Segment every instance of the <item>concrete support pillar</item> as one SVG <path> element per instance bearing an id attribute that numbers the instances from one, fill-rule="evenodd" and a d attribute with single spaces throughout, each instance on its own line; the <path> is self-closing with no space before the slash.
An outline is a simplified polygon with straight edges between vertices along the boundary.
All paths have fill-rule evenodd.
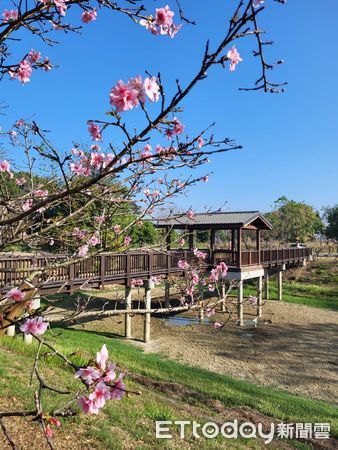
<path id="1" fill-rule="evenodd" d="M 243 324 L 243 281 L 241 280 L 239 281 L 238 282 L 237 303 L 238 321 L 238 323 L 241 327 Z"/>
<path id="2" fill-rule="evenodd" d="M 198 317 L 200 322 L 203 322 L 204 320 L 204 311 L 203 307 L 201 307 L 198 312 Z"/>
<path id="3" fill-rule="evenodd" d="M 130 286 L 126 286 L 125 289 L 125 297 L 126 309 L 128 310 L 132 308 L 132 290 Z M 125 337 L 129 339 L 130 337 L 131 339 L 131 315 L 129 314 L 125 314 Z"/>
<path id="4" fill-rule="evenodd" d="M 32 344 L 33 340 L 33 336 L 31 334 L 27 334 L 25 332 L 23 336 L 24 344 L 28 345 Z"/>
<path id="5" fill-rule="evenodd" d="M 267 300 L 269 300 L 269 273 L 268 269 L 265 269 L 264 274 L 264 298 Z"/>
<path id="6" fill-rule="evenodd" d="M 262 299 L 263 281 L 263 277 L 258 277 L 257 296 L 257 306 L 256 315 L 259 317 L 263 316 L 262 315 Z"/>
<path id="7" fill-rule="evenodd" d="M 165 308 L 170 308 L 170 284 L 169 282 L 165 282 L 165 287 L 164 285 L 165 291 Z"/>
<path id="8" fill-rule="evenodd" d="M 226 297 L 225 288 L 225 284 L 223 283 L 222 282 L 221 291 L 222 300 L 221 305 L 221 311 L 224 312 L 226 308 L 225 307 L 225 295 Z"/>
<path id="9" fill-rule="evenodd" d="M 41 306 L 41 299 L 39 294 L 38 294 L 34 296 L 32 300 L 32 304 L 31 306 L 33 310 L 36 310 L 40 308 Z"/>
<path id="10" fill-rule="evenodd" d="M 12 337 L 16 336 L 15 335 L 15 325 L 12 325 L 8 327 L 7 328 L 6 332 L 7 336 Z"/>
<path id="11" fill-rule="evenodd" d="M 282 301 L 282 277 L 283 271 L 280 269 L 278 269 L 277 277 L 278 291 L 278 300 L 281 301 Z"/>
<path id="12" fill-rule="evenodd" d="M 145 313 L 144 322 L 144 342 L 147 343 L 150 341 L 150 333 L 151 317 L 151 313 Z M 150 282 L 146 285 L 145 292 L 145 309 L 151 309 L 151 295 L 152 291 L 150 286 Z"/>

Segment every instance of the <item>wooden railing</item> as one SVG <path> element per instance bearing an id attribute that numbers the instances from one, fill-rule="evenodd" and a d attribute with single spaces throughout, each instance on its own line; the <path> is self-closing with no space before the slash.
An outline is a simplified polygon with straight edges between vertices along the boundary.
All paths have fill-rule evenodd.
<path id="1" fill-rule="evenodd" d="M 4 291 L 12 286 L 18 285 L 21 281 L 29 276 L 34 270 L 49 266 L 47 280 L 43 284 L 43 292 L 47 293 L 60 291 L 72 291 L 85 284 L 96 287 L 115 282 L 120 283 L 126 283 L 133 278 L 147 278 L 158 275 L 167 275 L 183 272 L 177 266 L 179 259 L 186 260 L 191 263 L 196 260 L 192 251 L 184 250 L 173 250 L 166 252 L 156 252 L 134 251 L 119 253 L 103 254 L 62 266 L 65 261 L 65 256 L 61 255 L 36 256 L 16 255 L 0 255 L 0 290 Z M 287 249 L 252 251 L 241 251 L 241 267 L 258 266 L 267 266 L 281 263 L 292 263 L 308 258 L 311 253 L 310 249 L 293 249 Z M 226 263 L 233 270 L 239 269 L 239 260 L 237 252 L 226 250 L 215 250 L 207 254 L 206 267 L 215 265 L 222 261 Z"/>

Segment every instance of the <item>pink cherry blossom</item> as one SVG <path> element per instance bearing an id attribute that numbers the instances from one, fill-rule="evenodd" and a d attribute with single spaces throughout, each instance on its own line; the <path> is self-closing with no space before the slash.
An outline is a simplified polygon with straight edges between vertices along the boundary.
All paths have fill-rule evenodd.
<path id="1" fill-rule="evenodd" d="M 126 236 L 124 239 L 124 244 L 127 248 L 129 246 L 132 240 L 133 239 L 129 236 Z"/>
<path id="2" fill-rule="evenodd" d="M 6 160 L 2 160 L 4 161 L 0 161 L 0 172 L 6 172 L 10 173 L 10 163 Z"/>
<path id="3" fill-rule="evenodd" d="M 197 140 L 198 144 L 198 148 L 204 147 L 203 146 L 205 142 L 204 140 L 200 135 Z"/>
<path id="4" fill-rule="evenodd" d="M 121 229 L 120 225 L 114 225 L 113 229 L 116 234 L 120 233 Z"/>
<path id="5" fill-rule="evenodd" d="M 108 351 L 105 343 L 102 347 L 100 351 L 101 352 L 97 352 L 96 359 L 96 361 L 98 365 L 98 367 L 105 371 L 106 367 L 106 363 L 108 359 Z"/>
<path id="6" fill-rule="evenodd" d="M 35 197 L 42 198 L 46 198 L 48 195 L 48 190 L 47 190 L 38 189 L 33 192 L 33 193 Z"/>
<path id="7" fill-rule="evenodd" d="M 112 89 L 110 95 L 110 103 L 115 107 L 117 112 L 120 112 L 130 110 L 137 106 L 139 103 L 138 97 L 139 95 L 139 91 L 131 87 L 128 83 L 126 84 L 121 80 L 119 80 L 116 85 Z"/>
<path id="8" fill-rule="evenodd" d="M 80 257 L 84 257 L 88 254 L 89 248 L 90 247 L 86 244 L 82 246 L 78 249 L 78 256 Z"/>
<path id="9" fill-rule="evenodd" d="M 180 238 L 178 244 L 179 242 L 179 246 L 184 246 L 185 242 L 185 239 L 184 238 Z"/>
<path id="10" fill-rule="evenodd" d="M 82 410 L 85 414 L 97 414 L 99 413 L 99 409 L 95 406 L 93 400 L 90 399 L 86 396 L 80 396 L 78 400 L 78 404 Z"/>
<path id="11" fill-rule="evenodd" d="M 190 266 L 188 262 L 183 260 L 179 260 L 177 264 L 177 267 L 183 270 L 186 270 L 190 268 Z"/>
<path id="12" fill-rule="evenodd" d="M 32 207 L 33 201 L 32 199 L 26 199 L 23 203 L 22 205 L 22 209 L 23 211 L 27 211 Z"/>
<path id="13" fill-rule="evenodd" d="M 139 102 L 144 103 L 146 102 L 146 95 L 144 85 L 144 83 L 141 76 L 139 75 L 133 78 L 129 79 L 128 84 L 130 87 L 132 89 L 138 92 L 137 99 Z"/>
<path id="14" fill-rule="evenodd" d="M 193 270 L 191 273 L 192 281 L 195 285 L 198 284 L 200 279 L 198 274 L 197 272 Z"/>
<path id="15" fill-rule="evenodd" d="M 255 8 L 259 7 L 260 5 L 264 3 L 264 0 L 253 0 L 252 3 Z"/>
<path id="16" fill-rule="evenodd" d="M 206 184 L 209 180 L 209 177 L 207 175 L 203 177 L 203 180 Z"/>
<path id="17" fill-rule="evenodd" d="M 215 314 L 215 309 L 213 308 L 207 308 L 205 312 L 205 315 L 208 317 L 210 317 Z"/>
<path id="18" fill-rule="evenodd" d="M 52 429 L 48 423 L 46 426 L 46 434 L 49 439 L 53 438 L 54 434 Z"/>
<path id="19" fill-rule="evenodd" d="M 172 128 L 166 130 L 166 136 L 168 139 L 172 139 L 174 136 L 178 135 L 183 134 L 185 126 L 175 117 L 174 117 L 171 124 Z"/>
<path id="20" fill-rule="evenodd" d="M 93 383 L 101 377 L 100 373 L 96 368 L 89 366 L 85 368 L 81 368 L 75 373 L 75 378 L 79 378 L 88 386 L 92 385 Z"/>
<path id="21" fill-rule="evenodd" d="M 18 186 L 22 186 L 26 183 L 26 179 L 24 178 L 19 178 L 15 180 L 15 182 Z"/>
<path id="22" fill-rule="evenodd" d="M 193 286 L 191 286 L 185 289 L 186 295 L 193 296 L 194 290 L 195 290 Z"/>
<path id="23" fill-rule="evenodd" d="M 116 366 L 114 363 L 109 363 L 111 364 L 108 364 L 107 368 L 104 373 L 104 377 L 103 375 L 101 378 L 103 382 L 108 383 L 112 381 L 116 378 L 116 374 L 115 370 Z"/>
<path id="24" fill-rule="evenodd" d="M 48 327 L 48 322 L 45 321 L 43 317 L 36 317 L 34 318 L 30 318 L 25 321 L 20 327 L 20 330 L 26 334 L 32 334 L 41 335 L 45 333 Z"/>
<path id="25" fill-rule="evenodd" d="M 25 293 L 21 291 L 21 290 L 17 288 L 13 288 L 13 289 L 6 293 L 5 297 L 11 300 L 13 300 L 17 302 L 19 302 L 23 301 L 25 297 Z"/>
<path id="26" fill-rule="evenodd" d="M 19 67 L 16 75 L 19 81 L 24 84 L 30 81 L 30 77 L 32 72 L 32 68 L 30 62 L 27 60 L 22 60 L 19 65 Z"/>
<path id="27" fill-rule="evenodd" d="M 156 102 L 160 99 L 159 98 L 160 89 L 155 77 L 146 77 L 144 81 L 144 89 L 145 93 L 152 102 Z"/>
<path id="28" fill-rule="evenodd" d="M 155 18 L 151 17 L 148 19 L 140 19 L 140 25 L 144 26 L 150 32 L 155 35 L 169 35 L 172 39 L 180 29 L 182 25 L 174 25 L 173 20 L 174 12 L 169 9 L 171 8 L 167 5 L 161 8 L 157 8 L 156 11 Z"/>
<path id="29" fill-rule="evenodd" d="M 130 286 L 133 287 L 139 287 L 143 286 L 144 282 L 142 279 L 132 279 L 130 283 Z"/>
<path id="30" fill-rule="evenodd" d="M 195 216 L 194 212 L 190 209 L 187 213 L 187 217 L 191 220 L 193 220 Z"/>
<path id="31" fill-rule="evenodd" d="M 33 49 L 32 48 L 28 55 L 28 61 L 31 63 L 37 63 L 41 57 L 41 53 L 38 51 L 36 51 Z"/>
<path id="32" fill-rule="evenodd" d="M 206 253 L 199 251 L 196 247 L 193 251 L 194 255 L 199 259 L 205 260 L 207 255 Z"/>
<path id="33" fill-rule="evenodd" d="M 230 61 L 230 71 L 235 71 L 236 65 L 243 60 L 240 56 L 240 55 L 235 46 L 234 46 L 228 51 L 227 56 L 227 57 Z"/>
<path id="34" fill-rule="evenodd" d="M 119 376 L 118 381 L 117 379 L 114 383 L 114 385 L 110 391 L 110 399 L 115 400 L 121 400 L 121 399 L 125 393 L 126 386 L 125 385 L 123 381 L 124 375 L 122 372 Z"/>
<path id="35" fill-rule="evenodd" d="M 66 2 L 68 1 L 66 0 L 53 0 L 54 3 L 58 12 L 61 16 L 65 16 L 67 8 Z"/>
<path id="36" fill-rule="evenodd" d="M 95 246 L 99 244 L 100 243 L 100 239 L 96 236 L 94 235 L 89 239 L 88 244 L 91 246 Z"/>
<path id="37" fill-rule="evenodd" d="M 219 322 L 214 322 L 214 328 L 217 330 L 221 329 L 221 328 L 225 325 Z"/>
<path id="38" fill-rule="evenodd" d="M 4 24 L 5 23 L 10 21 L 17 20 L 18 18 L 18 11 L 13 9 L 11 10 L 9 10 L 5 9 L 2 14 Z"/>
<path id="39" fill-rule="evenodd" d="M 215 285 L 211 283 L 208 285 L 208 288 L 209 292 L 214 292 L 215 290 Z"/>
<path id="40" fill-rule="evenodd" d="M 103 153 L 93 152 L 91 154 L 90 164 L 93 168 L 98 169 L 99 169 L 102 167 L 103 163 L 105 160 L 105 156 Z"/>
<path id="41" fill-rule="evenodd" d="M 92 8 L 94 9 L 84 11 L 81 16 L 81 18 L 82 22 L 87 24 L 96 20 L 97 16 L 97 12 L 96 8 Z"/>
<path id="42" fill-rule="evenodd" d="M 101 132 L 99 126 L 90 121 L 88 121 L 88 130 L 93 140 L 98 141 L 100 141 L 102 138 Z"/>
<path id="43" fill-rule="evenodd" d="M 98 224 L 102 224 L 104 221 L 105 220 L 105 216 L 103 215 L 99 216 L 95 216 L 94 219 L 95 223 Z"/>

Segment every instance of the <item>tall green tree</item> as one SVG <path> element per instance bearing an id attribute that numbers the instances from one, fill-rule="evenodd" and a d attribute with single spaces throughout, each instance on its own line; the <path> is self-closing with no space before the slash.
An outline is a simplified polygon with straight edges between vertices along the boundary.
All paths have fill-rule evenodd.
<path id="1" fill-rule="evenodd" d="M 313 240 L 316 234 L 324 231 L 324 225 L 318 212 L 313 207 L 302 202 L 298 202 L 287 199 L 284 195 L 274 202 L 274 210 L 266 214 L 267 218 L 273 224 L 273 229 L 271 233 L 272 238 L 285 242 L 294 242 L 298 241 L 305 242 Z"/>
<path id="2" fill-rule="evenodd" d="M 324 219 L 326 220 L 327 224 L 325 231 L 325 235 L 330 239 L 334 239 L 338 241 L 338 204 L 332 207 L 328 207 L 324 209 Z"/>

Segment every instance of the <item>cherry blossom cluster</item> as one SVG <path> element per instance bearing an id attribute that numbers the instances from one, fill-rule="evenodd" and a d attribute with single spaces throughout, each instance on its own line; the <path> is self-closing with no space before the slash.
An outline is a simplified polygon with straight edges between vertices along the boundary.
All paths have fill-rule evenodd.
<path id="1" fill-rule="evenodd" d="M 86 386 L 90 393 L 78 398 L 78 403 L 80 407 L 85 414 L 98 414 L 108 400 L 120 400 L 123 396 L 125 392 L 125 385 L 123 381 L 124 376 L 121 372 L 118 378 L 115 370 L 117 365 L 108 361 L 109 354 L 105 343 L 97 354 L 95 366 L 91 365 L 80 369 L 76 372 L 75 377 L 81 380 Z"/>
<path id="2" fill-rule="evenodd" d="M 211 273 L 209 277 L 209 283 L 208 287 L 209 291 L 214 292 L 216 283 L 220 280 L 225 279 L 226 276 L 228 271 L 228 267 L 224 262 L 220 262 L 215 268 L 211 270 Z"/>
<path id="3" fill-rule="evenodd" d="M 56 9 L 60 15 L 61 16 L 65 16 L 67 8 L 67 6 L 66 4 L 68 0 L 39 0 L 39 2 L 45 4 L 43 5 L 54 4 L 56 8 Z"/>
<path id="4" fill-rule="evenodd" d="M 181 28 L 183 24 L 175 25 L 173 21 L 174 12 L 170 8 L 167 4 L 166 6 L 161 8 L 157 8 L 155 13 L 155 17 L 150 16 L 146 19 L 140 19 L 140 25 L 144 26 L 150 32 L 155 35 L 169 35 L 172 39 Z"/>
<path id="5" fill-rule="evenodd" d="M 207 255 L 205 252 L 199 251 L 196 247 L 193 251 L 194 255 L 199 259 L 201 260 L 205 260 Z"/>
<path id="6" fill-rule="evenodd" d="M 18 10 L 13 9 L 11 10 L 5 9 L 2 14 L 3 19 L 2 20 L 3 23 L 7 23 L 18 19 Z"/>
<path id="7" fill-rule="evenodd" d="M 230 61 L 230 69 L 228 69 L 232 72 L 235 71 L 236 67 L 236 65 L 240 62 L 244 60 L 241 58 L 239 53 L 235 46 L 233 46 L 227 53 L 227 57 Z"/>
<path id="8" fill-rule="evenodd" d="M 41 335 L 45 333 L 49 325 L 48 323 L 43 317 L 39 316 L 40 317 L 28 318 L 20 327 L 20 329 L 23 333 L 28 334 L 37 335 Z"/>
<path id="9" fill-rule="evenodd" d="M 164 281 L 165 277 L 163 275 L 159 275 L 157 276 L 153 276 L 152 275 L 151 280 L 154 284 L 156 286 L 160 285 Z"/>
<path id="10" fill-rule="evenodd" d="M 106 153 L 100 152 L 100 146 L 96 144 L 91 146 L 91 151 L 89 155 L 82 150 L 78 148 L 73 148 L 71 152 L 73 159 L 69 164 L 69 168 L 71 172 L 78 176 L 83 176 L 87 177 L 91 176 L 93 172 L 104 169 L 111 163 L 114 158 L 114 153 Z M 93 127 L 98 127 L 95 125 L 90 123 L 89 130 L 94 140 L 98 140 L 99 136 L 101 136 L 97 131 L 93 131 Z"/>
<path id="11" fill-rule="evenodd" d="M 19 63 L 17 67 L 12 67 L 8 72 L 12 80 L 13 79 L 17 79 L 23 84 L 29 83 L 33 68 L 39 69 L 43 69 L 45 71 L 49 71 L 52 67 L 48 57 L 46 57 L 42 61 L 42 57 L 40 52 L 33 49 L 31 49 L 27 56 Z"/>
<path id="12" fill-rule="evenodd" d="M 138 288 L 144 285 L 144 283 L 143 279 L 132 279 L 130 283 L 130 286 L 134 288 Z"/>
<path id="13" fill-rule="evenodd" d="M 174 117 L 172 121 L 170 123 L 170 128 L 168 128 L 165 132 L 166 137 L 169 139 L 171 139 L 175 136 L 183 134 L 185 126 L 175 117 Z"/>
<path id="14" fill-rule="evenodd" d="M 110 104 L 116 108 L 116 112 L 120 112 L 134 109 L 136 107 L 140 104 L 145 104 L 147 98 L 152 102 L 157 102 L 159 99 L 160 89 L 155 77 L 148 77 L 143 80 L 141 76 L 139 75 L 130 79 L 126 84 L 121 80 L 119 80 L 110 92 Z"/>

